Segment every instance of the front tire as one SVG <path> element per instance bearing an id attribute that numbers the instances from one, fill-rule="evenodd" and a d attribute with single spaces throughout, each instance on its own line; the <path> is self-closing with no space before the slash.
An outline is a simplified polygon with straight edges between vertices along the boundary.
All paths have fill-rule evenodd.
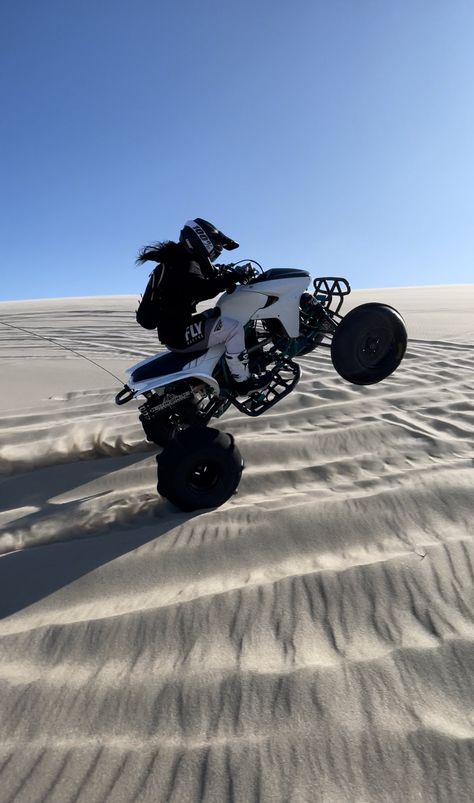
<path id="1" fill-rule="evenodd" d="M 235 493 L 240 481 L 244 463 L 231 435 L 209 427 L 193 426 L 177 434 L 157 457 L 158 479 L 157 489 L 158 493 L 184 512 L 219 507 Z"/>
<path id="2" fill-rule="evenodd" d="M 403 358 L 407 345 L 407 332 L 403 318 L 395 309 L 387 305 L 378 303 L 367 303 L 354 308 L 342 320 L 335 332 L 331 346 L 331 356 L 334 367 L 341 377 L 354 384 L 363 385 L 374 384 L 381 381 L 395 371 Z"/>

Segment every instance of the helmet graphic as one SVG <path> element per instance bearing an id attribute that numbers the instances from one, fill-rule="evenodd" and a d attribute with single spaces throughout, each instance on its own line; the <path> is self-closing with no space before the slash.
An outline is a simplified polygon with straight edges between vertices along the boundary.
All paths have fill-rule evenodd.
<path id="1" fill-rule="evenodd" d="M 192 255 L 199 259 L 208 259 L 212 262 L 220 255 L 223 249 L 232 250 L 239 247 L 239 244 L 225 235 L 211 223 L 201 218 L 187 221 L 181 231 L 179 240 Z"/>

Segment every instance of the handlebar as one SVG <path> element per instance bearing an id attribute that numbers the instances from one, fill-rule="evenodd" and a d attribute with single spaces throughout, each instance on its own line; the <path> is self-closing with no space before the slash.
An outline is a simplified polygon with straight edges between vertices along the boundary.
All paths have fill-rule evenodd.
<path id="1" fill-rule="evenodd" d="M 219 268 L 221 272 L 226 273 L 234 274 L 237 281 L 243 284 L 248 284 L 252 279 L 256 278 L 259 274 L 264 272 L 262 266 L 254 260 L 241 260 L 236 263 L 231 263 L 224 265 L 215 265 L 215 267 Z"/>

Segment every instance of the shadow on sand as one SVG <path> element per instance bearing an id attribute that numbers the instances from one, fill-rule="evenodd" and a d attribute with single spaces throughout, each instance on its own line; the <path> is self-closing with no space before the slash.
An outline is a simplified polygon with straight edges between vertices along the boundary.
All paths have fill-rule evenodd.
<path id="1" fill-rule="evenodd" d="M 79 531 L 63 540 L 40 544 L 0 556 L 0 619 L 6 618 L 51 594 L 97 568 L 160 537 L 194 517 L 198 513 L 183 513 L 157 495 L 156 500 L 146 512 L 139 510 L 124 521 L 86 534 Z M 87 484 L 96 479 L 107 475 L 124 465 L 124 458 L 104 459 L 74 464 L 74 470 L 68 479 L 69 465 L 44 469 L 19 477 L 11 477 L 2 482 L 2 490 L 8 492 L 9 503 L 12 508 L 21 501 L 22 505 L 35 505 L 38 510 L 21 518 L 22 525 L 47 519 L 51 512 L 57 512 L 59 507 L 48 501 L 59 494 L 77 487 L 77 479 L 87 479 Z M 61 512 L 73 517 L 76 503 L 107 494 L 108 490 L 95 494 L 84 494 L 78 500 L 60 505 Z M 128 467 L 144 458 L 135 456 L 125 458 Z M 47 475 L 36 481 L 40 472 Z"/>

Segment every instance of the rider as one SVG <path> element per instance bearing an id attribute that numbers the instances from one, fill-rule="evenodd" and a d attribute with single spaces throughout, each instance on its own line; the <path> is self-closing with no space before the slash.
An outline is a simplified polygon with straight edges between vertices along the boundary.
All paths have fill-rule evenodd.
<path id="1" fill-rule="evenodd" d="M 159 263 L 153 270 L 136 314 L 137 322 L 146 329 L 157 328 L 160 341 L 172 351 L 182 353 L 202 351 L 219 343 L 225 343 L 225 358 L 237 392 L 242 395 L 266 386 L 272 376 L 268 373 L 254 375 L 249 372 L 243 325 L 237 320 L 220 314 L 220 309 L 216 307 L 195 315 L 197 302 L 213 298 L 220 292 L 235 289 L 236 282 L 246 283 L 250 277 L 248 267 L 236 267 L 230 272 L 225 272 L 221 269 L 232 266 L 212 265 L 223 249 L 232 250 L 240 245 L 225 235 L 209 222 L 200 217 L 186 222 L 180 233 L 179 242 L 168 241 L 147 246 L 140 250 L 137 261 L 140 265 L 150 260 Z"/>

